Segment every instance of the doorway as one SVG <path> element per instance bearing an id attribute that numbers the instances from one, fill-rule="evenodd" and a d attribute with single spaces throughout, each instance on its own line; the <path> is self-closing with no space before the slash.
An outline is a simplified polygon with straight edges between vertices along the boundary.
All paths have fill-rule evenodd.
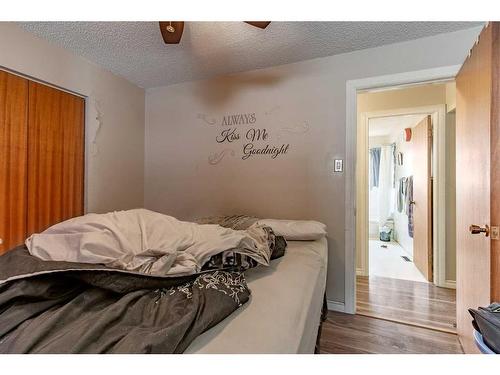
<path id="1" fill-rule="evenodd" d="M 430 165 L 430 149 L 425 138 L 431 120 L 428 114 L 407 114 L 372 116 L 367 118 L 368 124 L 369 151 L 368 172 L 368 269 L 360 274 L 390 278 L 426 282 L 432 277 L 432 260 L 431 247 L 426 238 L 418 238 L 430 234 L 428 217 L 430 205 L 429 186 L 431 177 L 426 165 Z M 426 194 L 418 199 L 414 195 L 414 183 L 422 184 L 415 193 Z M 415 200 L 424 202 L 421 210 L 416 212 Z M 423 228 L 417 228 L 416 239 L 414 226 L 415 220 L 418 225 L 424 224 Z M 414 243 L 423 245 L 414 249 Z M 415 214 L 427 216 L 414 218 Z M 416 137 L 417 133 L 425 136 Z M 415 177 L 420 172 L 421 176 Z"/>
<path id="2" fill-rule="evenodd" d="M 454 238 L 454 228 L 446 224 L 455 222 L 454 210 L 454 184 L 445 184 L 446 179 L 455 180 L 449 171 L 454 162 L 454 81 L 447 81 L 364 91 L 358 94 L 358 158 L 357 173 L 358 205 L 356 246 L 357 250 L 356 309 L 358 314 L 416 325 L 448 332 L 455 332 L 455 252 L 453 240 L 447 243 L 446 238 Z"/>
<path id="3" fill-rule="evenodd" d="M 363 194 L 359 194 L 360 178 L 358 165 L 364 162 L 358 155 L 358 151 L 368 144 L 359 136 L 361 129 L 358 125 L 358 93 L 379 88 L 397 87 L 456 79 L 457 90 L 456 133 L 456 222 L 456 236 L 448 239 L 456 241 L 457 261 L 456 267 L 457 305 L 457 330 L 462 346 L 467 353 L 478 352 L 473 343 L 471 319 L 468 309 L 486 305 L 499 299 L 499 278 L 498 235 L 498 216 L 500 200 L 490 198 L 498 196 L 498 152 L 494 154 L 491 144 L 498 144 L 498 112 L 495 106 L 498 101 L 498 91 L 490 88 L 498 86 L 498 75 L 491 67 L 498 59 L 498 40 L 493 37 L 499 33 L 499 24 L 494 22 L 488 24 L 482 31 L 477 43 L 473 47 L 464 64 L 346 81 L 346 126 L 345 199 L 346 203 L 345 230 L 345 301 L 340 311 L 352 314 L 356 312 L 356 273 L 359 263 L 359 253 L 358 234 L 366 230 L 368 225 L 360 226 L 359 217 L 363 215 Z M 439 162 L 433 165 L 436 169 L 433 184 L 434 210 L 445 202 L 446 180 L 441 172 L 446 171 L 442 153 L 434 149 L 433 158 L 438 155 Z M 446 227 L 446 217 L 441 209 L 434 217 L 433 226 Z M 434 236 L 434 244 L 442 242 L 438 231 Z M 447 138 L 441 136 L 437 142 L 439 149 Z M 486 236 L 488 227 L 495 229 L 491 237 Z M 441 261 L 440 257 L 434 257 L 434 262 Z M 480 226 L 481 231 L 475 231 L 476 226 Z M 481 181 L 481 189 L 476 187 Z M 474 154 L 474 158 L 465 156 Z"/>

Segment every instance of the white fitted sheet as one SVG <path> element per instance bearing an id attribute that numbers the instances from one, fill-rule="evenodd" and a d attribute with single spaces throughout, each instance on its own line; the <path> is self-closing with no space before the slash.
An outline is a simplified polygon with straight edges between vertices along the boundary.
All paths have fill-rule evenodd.
<path id="1" fill-rule="evenodd" d="M 285 256 L 272 262 L 268 268 L 260 266 L 246 272 L 246 279 L 252 294 L 249 301 L 220 323 L 195 339 L 184 353 L 313 353 L 315 345 L 326 284 L 327 262 L 328 253 L 327 240 L 324 238 L 316 241 L 289 241 Z"/>

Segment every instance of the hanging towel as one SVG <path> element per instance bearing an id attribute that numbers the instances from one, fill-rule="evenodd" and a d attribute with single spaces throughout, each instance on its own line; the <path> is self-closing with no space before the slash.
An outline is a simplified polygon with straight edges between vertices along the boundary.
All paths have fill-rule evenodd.
<path id="1" fill-rule="evenodd" d="M 412 176 L 408 176 L 410 177 L 405 178 L 404 191 L 404 211 L 407 216 L 409 216 L 409 213 L 410 203 L 413 199 L 413 181 Z"/>
<path id="2" fill-rule="evenodd" d="M 379 185 L 380 160 L 381 150 L 380 148 L 373 148 L 369 150 L 370 154 L 371 164 L 371 170 L 370 189 L 374 187 L 378 187 Z"/>
<path id="3" fill-rule="evenodd" d="M 413 176 L 409 176 L 407 179 L 406 194 L 406 209 L 408 217 L 408 233 L 410 238 L 413 238 L 414 227 L 413 212 L 414 208 L 413 199 Z"/>
<path id="4" fill-rule="evenodd" d="M 401 213 L 405 210 L 406 190 L 406 179 L 407 178 L 403 177 L 399 179 L 399 185 L 397 191 L 397 209 L 399 213 Z"/>

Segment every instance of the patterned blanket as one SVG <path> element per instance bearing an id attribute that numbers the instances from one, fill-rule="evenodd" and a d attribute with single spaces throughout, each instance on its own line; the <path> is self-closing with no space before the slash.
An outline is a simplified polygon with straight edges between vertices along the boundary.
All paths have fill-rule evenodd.
<path id="1" fill-rule="evenodd" d="M 240 271 L 244 271 L 255 266 L 259 265 L 255 260 L 251 258 L 231 250 L 220 253 L 211 257 L 209 261 L 204 265 L 203 270 L 216 269 L 231 269 Z M 198 224 L 216 224 L 226 228 L 237 230 L 246 230 L 255 225 L 259 219 L 257 218 L 244 215 L 233 215 L 231 216 L 215 216 L 203 218 L 195 220 Z M 287 244 L 285 239 L 281 236 L 276 236 L 270 227 L 266 226 L 262 229 L 266 230 L 268 243 L 271 253 L 270 259 L 276 259 L 284 255 Z"/>
<path id="2" fill-rule="evenodd" d="M 30 255 L 25 247 L 20 247 L 0 257 L 0 353 L 182 353 L 196 337 L 221 321 L 249 299 L 250 293 L 242 273 L 215 271 L 183 277 L 161 277 L 114 269 L 102 265 L 49 261 L 44 261 Z"/>

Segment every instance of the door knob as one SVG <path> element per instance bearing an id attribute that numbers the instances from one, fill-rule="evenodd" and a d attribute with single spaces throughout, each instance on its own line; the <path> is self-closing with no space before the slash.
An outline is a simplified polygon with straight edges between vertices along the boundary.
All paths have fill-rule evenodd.
<path id="1" fill-rule="evenodd" d="M 488 237 L 490 233 L 490 229 L 488 225 L 487 224 L 483 227 L 476 225 L 472 224 L 474 225 L 470 225 L 469 230 L 471 233 L 472 234 L 479 234 L 484 233 L 486 237 Z"/>

